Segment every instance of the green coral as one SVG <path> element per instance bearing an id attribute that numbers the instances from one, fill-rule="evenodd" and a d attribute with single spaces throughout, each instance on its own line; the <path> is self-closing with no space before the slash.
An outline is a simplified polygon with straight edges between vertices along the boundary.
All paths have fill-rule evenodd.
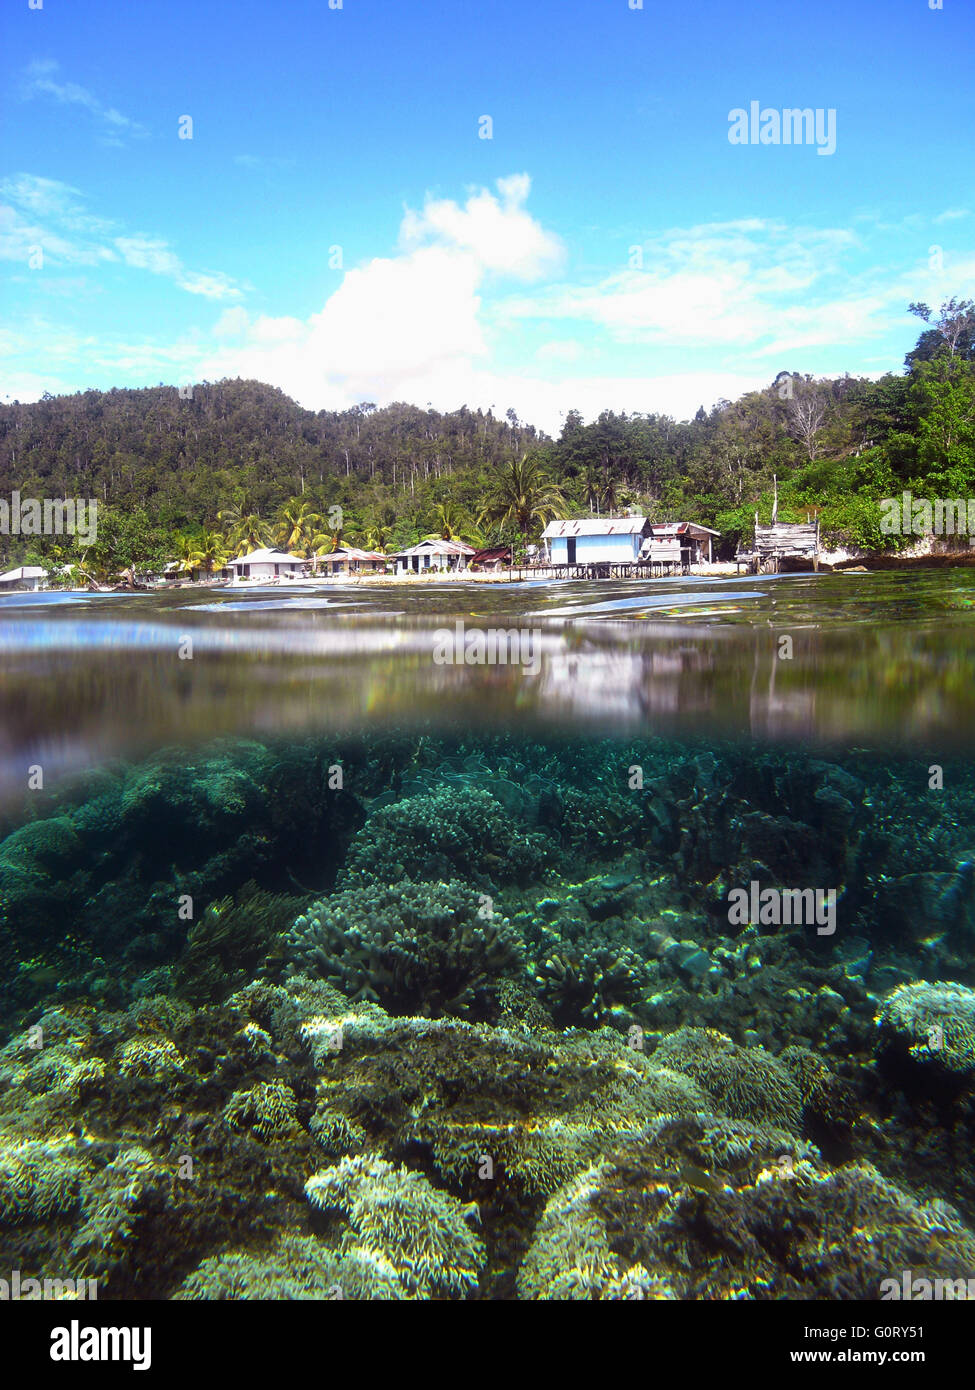
<path id="1" fill-rule="evenodd" d="M 297 1118 L 297 1102 L 293 1088 L 282 1082 L 260 1082 L 252 1088 L 235 1092 L 223 1110 L 223 1116 L 229 1127 L 236 1130 L 249 1128 L 265 1142 L 293 1136 L 299 1128 Z"/>
<path id="2" fill-rule="evenodd" d="M 647 981 L 647 973 L 643 962 L 634 952 L 625 947 L 616 948 L 600 947 L 587 951 L 564 947 L 547 955 L 537 964 L 534 977 L 541 990 L 542 999 L 556 1023 L 563 1027 L 572 1024 L 598 1024 L 611 1015 L 625 1015 L 628 1008 L 636 1004 Z"/>
<path id="3" fill-rule="evenodd" d="M 46 1142 L 39 1140 L 26 1140 L 21 1142 L 0 1142 L 0 1222 L 15 1223 L 30 1219 L 41 1220 L 69 1212 L 77 1206 L 86 1169 L 72 1154 L 68 1142 Z"/>
<path id="4" fill-rule="evenodd" d="M 775 1125 L 797 1131 L 801 1119 L 802 1094 L 787 1069 L 773 1056 L 761 1048 L 741 1047 L 723 1034 L 711 1029 L 683 1027 L 663 1039 L 654 1054 L 655 1062 L 690 1076 L 707 1092 L 716 1111 L 731 1117 Z"/>
<path id="5" fill-rule="evenodd" d="M 169 1180 L 169 1175 L 148 1150 L 137 1144 L 119 1148 L 113 1159 L 87 1181 L 83 1194 L 83 1220 L 73 1235 L 70 1246 L 71 1267 L 106 1281 L 126 1261 L 131 1258 L 137 1245 L 139 1226 L 149 1212 L 159 1204 Z"/>
<path id="6" fill-rule="evenodd" d="M 336 1299 L 402 1301 L 408 1297 L 405 1287 L 392 1270 L 387 1270 L 355 1251 L 337 1252 L 313 1237 L 285 1234 L 270 1248 L 259 1252 L 233 1251 L 206 1258 L 184 1282 L 174 1297 L 179 1300 L 311 1300 Z"/>
<path id="7" fill-rule="evenodd" d="M 930 983 L 922 981 L 898 985 L 884 1000 L 875 1019 L 884 1042 L 907 1053 L 916 1063 L 952 1074 L 965 1075 L 975 1071 L 975 991 L 955 982 Z"/>
<path id="8" fill-rule="evenodd" d="M 924 1277 L 964 1278 L 975 1257 L 975 1236 L 942 1201 L 924 1205 L 880 1175 L 870 1164 L 855 1162 L 831 1170 L 811 1145 L 801 1144 L 783 1132 L 734 1121 L 715 1122 L 702 1115 L 656 1120 L 642 1137 L 610 1150 L 599 1162 L 573 1178 L 549 1199 L 517 1278 L 520 1296 L 535 1299 L 583 1299 L 673 1297 L 689 1300 L 790 1299 L 878 1299 L 890 1274 L 907 1268 Z"/>
<path id="9" fill-rule="evenodd" d="M 183 998 L 197 1004 L 221 1000 L 249 981 L 277 935 L 291 924 L 302 903 L 295 895 L 273 894 L 261 891 L 252 879 L 235 896 L 228 896 L 210 903 L 205 912 L 189 928 L 184 949 L 176 964 L 174 973 L 176 993 Z"/>
<path id="10" fill-rule="evenodd" d="M 294 971 L 317 974 L 330 981 L 353 1000 L 373 1000 L 396 1012 L 434 1016 L 449 1014 L 488 1017 L 496 1010 L 496 995 L 502 976 L 518 971 L 523 946 L 505 918 L 485 915 L 483 896 L 461 882 L 420 883 L 404 880 L 390 884 L 371 884 L 341 891 L 314 905 L 297 919 L 287 939 Z"/>
<path id="11" fill-rule="evenodd" d="M 536 1229 L 532 1245 L 517 1275 L 518 1296 L 528 1301 L 580 1301 L 634 1299 L 672 1300 L 677 1296 L 664 1272 L 652 1274 L 641 1264 L 628 1265 L 612 1252 L 606 1225 L 592 1205 L 592 1198 L 611 1171 L 609 1163 L 594 1164 L 562 1186 L 550 1199 Z"/>
<path id="12" fill-rule="evenodd" d="M 478 1215 L 476 1205 L 464 1206 L 458 1199 L 435 1188 L 423 1174 L 373 1157 L 354 1157 L 314 1174 L 304 1186 L 309 1201 L 314 1208 L 341 1210 L 350 1227 L 343 1237 L 342 1251 L 392 1270 L 411 1295 L 421 1298 L 442 1296 L 463 1297 L 477 1287 L 479 1271 L 484 1261 L 484 1245 L 467 1224 Z"/>
<path id="13" fill-rule="evenodd" d="M 175 1078 L 186 1071 L 186 1062 L 170 1039 L 157 1035 L 143 1035 L 126 1040 L 118 1050 L 116 1059 L 120 1074 L 126 1077 L 146 1078 L 159 1081 Z"/>
<path id="14" fill-rule="evenodd" d="M 557 853 L 556 843 L 544 832 L 530 829 L 511 817 L 499 801 L 482 787 L 443 787 L 375 810 L 353 839 L 341 884 L 354 884 L 365 878 L 387 883 L 410 876 L 417 879 L 462 878 L 485 889 L 509 883 L 526 884 L 538 878 Z"/>

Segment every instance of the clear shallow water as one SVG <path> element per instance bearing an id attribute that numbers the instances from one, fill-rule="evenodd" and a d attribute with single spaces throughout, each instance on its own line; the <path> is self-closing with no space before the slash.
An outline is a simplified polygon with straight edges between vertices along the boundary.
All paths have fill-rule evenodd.
<path id="1" fill-rule="evenodd" d="M 877 1299 L 887 1276 L 967 1277 L 975 1262 L 975 776 L 971 736 L 975 575 L 964 572 L 619 583 L 180 591 L 163 595 L 28 595 L 0 598 L 0 1269 L 98 1279 L 101 1298 L 357 1297 Z M 499 628 L 533 633 L 526 664 L 443 664 L 434 653 L 458 621 L 467 635 Z M 383 1258 L 360 1261 L 363 1240 Z"/>
<path id="2" fill-rule="evenodd" d="M 799 740 L 822 744 L 967 748 L 975 725 L 975 574 L 961 570 L 945 572 L 500 585 L 326 586 L 296 590 L 184 590 L 158 595 L 21 594 L 0 598 L 0 790 L 21 784 L 23 763 L 45 759 L 52 775 L 120 753 L 224 734 L 365 727 L 433 721 L 435 726 L 671 733 Z M 471 628 L 532 631 L 531 664 L 437 664 L 433 658 L 436 633 L 459 622 Z M 792 659 L 780 658 L 782 636 L 792 638 Z M 192 660 L 179 656 L 187 637 L 192 641 Z"/>

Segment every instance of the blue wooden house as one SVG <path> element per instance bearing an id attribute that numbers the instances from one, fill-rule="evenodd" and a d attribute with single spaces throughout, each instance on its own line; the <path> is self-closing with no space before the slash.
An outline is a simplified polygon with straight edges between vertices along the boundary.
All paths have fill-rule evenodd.
<path id="1" fill-rule="evenodd" d="M 569 565 L 599 563 L 636 563 L 645 538 L 650 535 L 651 527 L 646 517 L 590 518 L 549 522 L 542 534 L 548 563 L 555 565 Z"/>

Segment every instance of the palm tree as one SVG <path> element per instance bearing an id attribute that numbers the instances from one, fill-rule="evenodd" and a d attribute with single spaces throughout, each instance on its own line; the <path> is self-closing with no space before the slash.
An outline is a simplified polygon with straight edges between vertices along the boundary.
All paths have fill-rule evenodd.
<path id="1" fill-rule="evenodd" d="M 526 454 L 519 460 L 513 458 L 496 480 L 494 491 L 483 508 L 479 519 L 482 524 L 495 524 L 516 529 L 526 547 L 530 534 L 551 520 L 565 515 L 568 505 L 562 490 L 544 475 L 537 455 Z"/>
<path id="2" fill-rule="evenodd" d="M 219 533 L 204 531 L 201 539 L 193 548 L 188 548 L 185 557 L 181 562 L 181 567 L 189 570 L 200 569 L 209 577 L 215 569 L 221 568 L 225 564 L 226 558 L 224 539 Z"/>
<path id="3" fill-rule="evenodd" d="M 332 553 L 337 547 L 337 537 L 326 531 L 311 528 L 300 545 L 293 552 L 300 557 L 311 560 L 313 577 L 318 575 L 318 561 L 320 557 Z"/>
<path id="4" fill-rule="evenodd" d="M 582 482 L 586 506 L 591 510 L 599 511 L 601 488 L 601 479 L 598 466 L 595 460 L 590 459 L 585 462 Z"/>
<path id="5" fill-rule="evenodd" d="M 367 531 L 364 542 L 367 548 L 378 553 L 385 553 L 390 542 L 392 533 L 392 527 L 378 521 Z"/>
<path id="6" fill-rule="evenodd" d="M 311 504 L 295 496 L 283 506 L 279 514 L 279 522 L 277 530 L 277 541 L 290 551 L 308 547 L 310 538 L 317 533 L 324 524 L 324 518 L 312 510 Z"/>
<path id="7" fill-rule="evenodd" d="M 601 490 L 601 497 L 608 514 L 612 515 L 619 505 L 619 493 L 616 480 L 610 475 L 606 475 Z"/>
<path id="8" fill-rule="evenodd" d="M 461 530 L 469 527 L 469 519 L 466 514 L 454 501 L 448 499 L 437 505 L 435 515 L 436 534 L 439 538 L 447 541 L 461 539 Z"/>
<path id="9" fill-rule="evenodd" d="M 271 529 L 268 523 L 255 512 L 243 512 L 238 508 L 231 508 L 217 514 L 220 519 L 230 522 L 228 541 L 236 557 L 267 545 L 271 538 Z"/>
<path id="10" fill-rule="evenodd" d="M 195 542 L 183 534 L 179 534 L 176 541 L 176 557 L 179 569 L 183 573 L 188 573 L 195 567 L 191 558 L 196 548 Z"/>

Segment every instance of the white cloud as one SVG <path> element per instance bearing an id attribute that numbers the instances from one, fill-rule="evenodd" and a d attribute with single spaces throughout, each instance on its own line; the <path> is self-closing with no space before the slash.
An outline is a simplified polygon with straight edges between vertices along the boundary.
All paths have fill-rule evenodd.
<path id="1" fill-rule="evenodd" d="M 22 87 L 22 96 L 26 99 L 37 97 L 47 97 L 60 104 L 80 106 L 91 114 L 99 131 L 100 143 L 119 148 L 124 144 L 123 136 L 138 138 L 146 136 L 148 132 L 140 123 L 124 115 L 115 108 L 104 104 L 88 89 L 76 83 L 58 80 L 59 64 L 53 60 L 37 60 L 28 66 Z"/>
<path id="2" fill-rule="evenodd" d="M 414 248 L 430 242 L 469 254 L 482 270 L 491 271 L 525 280 L 534 280 L 559 268 L 566 257 L 560 239 L 547 231 L 523 208 L 532 184 L 527 173 L 497 179 L 498 197 L 485 189 L 472 193 L 464 207 L 451 200 L 426 198 L 422 214 L 407 210 L 401 228 L 401 244 L 407 248 Z"/>
<path id="3" fill-rule="evenodd" d="M 503 311 L 510 322 L 528 319 L 576 320 L 603 328 L 615 342 L 710 347 L 716 345 L 757 348 L 777 333 L 785 301 L 793 302 L 798 294 L 818 313 L 813 301 L 819 285 L 828 284 L 857 238 L 847 229 L 791 228 L 782 223 L 752 219 L 669 230 L 639 246 L 642 266 L 618 270 L 595 284 L 551 286 L 537 296 L 509 301 Z M 858 331 L 867 332 L 873 325 L 864 319 Z M 793 327 L 802 336 L 800 320 Z"/>
<path id="4" fill-rule="evenodd" d="M 377 258 L 346 273 L 341 284 L 322 309 L 304 322 L 263 317 L 250 322 L 219 320 L 220 337 L 243 334 L 244 342 L 219 349 L 202 364 L 204 374 L 255 376 L 281 386 L 305 402 L 329 407 L 375 396 L 428 400 L 447 391 L 465 392 L 478 384 L 470 379 L 474 363 L 486 361 L 489 351 L 481 313 L 481 292 L 488 276 L 506 274 L 525 281 L 560 265 L 564 254 L 560 242 L 524 210 L 531 182 L 525 174 L 498 181 L 496 194 L 483 189 L 471 194 L 465 204 L 428 198 L 421 214 L 406 210 L 401 229 L 402 254 L 391 258 Z"/>
<path id="5" fill-rule="evenodd" d="M 438 408 L 514 406 L 521 417 L 555 434 L 569 408 L 591 419 L 604 409 L 665 413 L 680 418 L 768 383 L 780 368 L 832 374 L 886 360 L 875 355 L 914 298 L 936 303 L 975 277 L 975 258 L 945 256 L 943 269 L 928 263 L 926 234 L 912 260 L 890 269 L 888 237 L 882 262 L 872 262 L 867 229 L 801 227 L 756 217 L 664 230 L 642 243 L 644 270 L 622 266 L 590 284 L 564 278 L 565 251 L 559 239 L 526 211 L 532 182 L 520 173 L 456 201 L 428 196 L 420 211 L 404 211 L 397 252 L 350 269 L 321 308 L 306 317 L 248 313 L 241 305 L 220 311 L 208 337 L 193 331 L 174 346 L 107 342 L 79 347 L 79 377 L 90 363 L 118 379 L 147 381 L 250 376 L 277 385 L 308 408 L 342 409 L 360 400 L 431 402 Z M 189 272 L 166 240 L 113 227 L 111 237 L 79 239 L 133 269 L 168 278 L 191 293 L 218 301 L 240 297 L 238 286 L 218 272 Z M 24 215 L 80 216 L 78 190 L 40 180 L 15 187 Z M 898 368 L 900 350 L 886 364 Z"/>
<path id="6" fill-rule="evenodd" d="M 152 273 L 169 275 L 174 277 L 180 273 L 181 267 L 178 257 L 170 250 L 167 243 L 160 239 L 141 236 L 116 237 L 113 242 L 126 264 L 136 268 L 148 270 Z"/>
<path id="7" fill-rule="evenodd" d="M 585 348 L 576 340 L 554 340 L 547 342 L 538 348 L 534 354 L 536 362 L 543 363 L 560 363 L 565 364 L 577 362 L 585 356 Z"/>
<path id="8" fill-rule="evenodd" d="M 170 278 L 188 293 L 216 300 L 241 298 L 242 292 L 232 279 L 220 272 L 189 271 L 164 239 L 143 234 L 120 234 L 116 223 L 93 215 L 85 209 L 81 192 L 69 184 L 35 175 L 21 173 L 0 182 L 0 196 L 8 201 L 0 206 L 0 259 L 25 263 L 36 246 L 55 267 L 62 265 L 91 265 L 119 261 L 129 267 Z"/>
<path id="9" fill-rule="evenodd" d="M 536 280 L 559 269 L 565 258 L 561 242 L 530 216 L 525 207 L 531 185 L 527 175 L 516 175 L 458 201 L 427 197 L 421 212 L 406 210 L 400 231 L 400 254 L 350 270 L 322 309 L 305 320 L 221 316 L 215 336 L 221 343 L 201 363 L 202 376 L 248 375 L 277 384 L 311 408 L 337 408 L 361 399 L 430 401 L 447 410 L 462 404 L 517 408 L 522 417 L 556 431 L 567 408 L 594 415 L 602 409 L 657 410 L 679 416 L 768 383 L 783 354 L 870 336 L 889 309 L 889 297 L 845 284 L 838 298 L 834 281 L 858 238 L 848 229 L 794 227 L 757 218 L 671 229 L 644 243 L 644 270 L 622 269 L 592 285 L 555 284 L 529 294 L 482 302 L 489 283 L 496 291 L 499 277 Z M 615 371 L 621 344 L 648 348 L 658 344 L 695 353 L 693 370 L 652 373 L 642 352 L 627 375 Z M 573 320 L 578 334 L 519 349 L 517 343 L 532 321 L 542 327 Z M 531 373 L 499 370 L 493 352 L 515 343 L 512 355 L 534 361 Z M 719 361 L 733 349 L 734 366 Z"/>

